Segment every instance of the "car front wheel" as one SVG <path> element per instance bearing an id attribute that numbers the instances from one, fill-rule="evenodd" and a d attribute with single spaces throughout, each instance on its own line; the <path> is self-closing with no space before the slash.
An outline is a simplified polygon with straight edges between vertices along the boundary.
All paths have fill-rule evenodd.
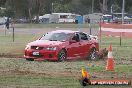
<path id="1" fill-rule="evenodd" d="M 92 60 L 96 60 L 97 58 L 96 48 L 93 48 L 90 52 L 89 59 Z"/>
<path id="2" fill-rule="evenodd" d="M 62 49 L 59 53 L 58 56 L 58 61 L 61 62 L 65 60 L 66 60 L 67 57 L 66 52 L 66 51 Z"/>

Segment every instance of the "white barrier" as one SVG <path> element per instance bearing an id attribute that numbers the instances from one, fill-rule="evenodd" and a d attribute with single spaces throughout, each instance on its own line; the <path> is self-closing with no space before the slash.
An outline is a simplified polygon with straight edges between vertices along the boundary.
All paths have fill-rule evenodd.
<path id="1" fill-rule="evenodd" d="M 105 31 L 114 32 L 132 32 L 132 29 L 122 29 L 110 28 L 105 28 L 101 27 L 101 31 Z"/>

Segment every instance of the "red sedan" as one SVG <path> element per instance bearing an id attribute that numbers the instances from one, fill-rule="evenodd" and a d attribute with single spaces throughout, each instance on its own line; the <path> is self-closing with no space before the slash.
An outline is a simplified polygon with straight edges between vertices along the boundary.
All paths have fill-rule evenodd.
<path id="1" fill-rule="evenodd" d="M 68 30 L 57 30 L 55 31 L 49 32 L 41 37 L 41 38 L 28 44 L 25 49 L 25 53 L 24 57 L 28 60 L 52 60 L 63 61 L 67 59 L 71 59 L 82 58 L 96 59 L 97 57 L 97 53 L 99 50 L 99 46 L 98 42 L 96 38 L 93 38 L 87 34 L 83 32 Z"/>

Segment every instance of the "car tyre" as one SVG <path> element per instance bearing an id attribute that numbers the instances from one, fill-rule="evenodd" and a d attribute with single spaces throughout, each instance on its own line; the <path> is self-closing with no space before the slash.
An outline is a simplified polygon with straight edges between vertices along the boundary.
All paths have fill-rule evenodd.
<path id="1" fill-rule="evenodd" d="M 61 62 L 65 60 L 66 60 L 67 56 L 66 51 L 63 49 L 59 52 L 58 57 L 58 61 Z"/>
<path id="2" fill-rule="evenodd" d="M 91 49 L 89 57 L 90 60 L 96 60 L 97 59 L 97 55 L 96 48 L 92 48 L 94 49 Z"/>
<path id="3" fill-rule="evenodd" d="M 30 61 L 34 61 L 34 59 L 32 58 L 26 58 L 26 60 Z"/>

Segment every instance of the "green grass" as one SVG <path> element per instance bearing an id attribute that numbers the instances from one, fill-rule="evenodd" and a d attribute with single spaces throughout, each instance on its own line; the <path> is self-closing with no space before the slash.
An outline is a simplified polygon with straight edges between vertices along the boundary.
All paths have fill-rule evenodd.
<path id="1" fill-rule="evenodd" d="M 118 37 L 104 36 L 101 37 L 101 42 L 102 46 L 107 46 L 105 45 L 113 44 L 115 46 L 119 47 L 120 45 L 120 38 Z M 121 38 L 121 46 L 124 47 L 130 47 L 128 46 L 132 47 L 132 38 Z"/>
<path id="2" fill-rule="evenodd" d="M 75 79 L 70 77 L 50 77 L 36 76 L 38 77 L 26 76 L 15 75 L 13 76 L 4 76 L 0 77 L 0 84 L 5 84 L 1 86 L 9 86 L 7 87 L 12 86 L 14 86 L 18 88 L 28 87 L 29 88 L 29 87 L 32 88 L 39 88 L 37 87 L 46 88 L 52 88 L 50 87 L 55 88 L 63 88 L 61 87 L 65 88 L 69 87 L 67 88 L 77 88 L 81 87 L 78 82 L 79 81 Z"/>
<path id="3" fill-rule="evenodd" d="M 80 81 L 70 77 L 44 77 L 38 76 L 40 77 L 23 76 L 9 76 L 3 77 L 5 76 L 1 77 L 0 78 L 0 84 L 5 84 L 0 86 L 2 86 L 8 88 L 6 87 L 15 88 L 82 88 L 82 87 L 79 82 Z M 88 86 L 85 88 L 114 88 L 112 87 L 117 88 L 131 88 L 131 86 L 109 86 L 111 85 L 106 86 L 96 85 L 91 85 L 93 86 Z M 7 81 L 8 79 L 8 83 Z"/>
<path id="4" fill-rule="evenodd" d="M 110 44 L 112 44 L 113 51 L 113 55 L 115 60 L 119 60 L 119 61 L 123 59 L 131 60 L 132 58 L 131 54 L 132 56 L 132 38 L 122 38 L 121 45 L 120 47 L 120 39 L 119 38 L 104 36 L 102 36 L 101 43 L 101 48 L 107 48 L 108 49 Z"/>
<path id="5" fill-rule="evenodd" d="M 88 28 L 89 26 L 89 24 L 15 24 L 15 28 L 57 28 L 55 27 L 62 28 Z M 97 28 L 98 26 L 98 24 L 94 25 L 96 24 L 91 24 L 92 29 L 93 28 Z"/>
<path id="6" fill-rule="evenodd" d="M 37 87 L 44 88 L 80 88 L 81 86 L 79 82 L 79 80 L 81 77 L 81 69 L 83 66 L 85 70 L 89 71 L 90 78 L 91 80 L 98 79 L 112 79 L 115 77 L 117 78 L 115 79 L 131 79 L 132 69 L 132 65 L 116 65 L 115 68 L 115 72 L 109 72 L 105 70 L 105 61 L 66 61 L 62 63 L 54 62 L 50 62 L 46 61 L 42 62 L 36 62 L 38 61 L 30 62 L 22 59 L 8 58 L 1 58 L 0 61 L 0 73 L 3 69 L 4 72 L 5 70 L 5 74 L 0 74 L 0 86 L 6 87 L 5 86 L 9 87 L 27 88 L 33 88 Z M 88 88 L 113 88 L 113 86 L 88 86 Z M 131 86 L 114 86 L 114 88 L 131 88 Z M 62 75 L 64 74 L 62 73 L 68 73 L 66 75 Z M 71 72 L 69 73 L 66 72 Z M 45 74 L 48 73 L 50 74 Z M 112 76 L 113 78 L 111 78 Z"/>
<path id="7" fill-rule="evenodd" d="M 30 35 L 23 34 L 25 35 L 15 35 L 15 38 L 13 43 L 13 39 L 12 35 L 0 36 L 0 42 L 1 40 L 0 45 L 0 53 L 5 53 L 3 54 L 9 53 L 14 55 L 16 54 L 19 55 L 17 54 L 22 55 L 24 50 L 24 49 L 27 44 L 28 43 L 37 39 L 41 36 L 39 35 L 35 34 L 37 35 L 33 35 L 29 34 Z"/>
<path id="8" fill-rule="evenodd" d="M 106 60 L 92 61 L 83 60 L 75 61 L 56 62 L 52 62 L 46 61 L 42 62 L 32 61 L 34 62 L 27 61 L 22 58 L 1 58 L 0 56 L 0 87 L 3 88 L 81 88 L 81 86 L 79 82 L 79 80 L 81 77 L 81 69 L 83 66 L 85 70 L 89 71 L 90 77 L 92 79 L 111 79 L 115 78 L 122 79 L 132 79 L 132 44 L 132 39 L 130 38 L 123 38 L 122 41 L 122 45 L 120 46 L 119 38 L 112 37 L 102 36 L 101 43 L 101 48 L 108 48 L 110 43 L 112 44 L 114 61 L 115 61 L 115 70 L 114 72 L 110 72 L 105 70 L 106 64 Z M 24 52 L 23 53 L 26 44 L 40 37 L 40 36 L 41 35 L 36 33 L 35 35 L 29 34 L 15 34 L 15 42 L 12 41 L 12 36 L 11 34 L 5 35 L 7 36 L 1 35 L 0 36 L 0 53 L 18 55 L 22 56 Z M 77 28 L 82 26 L 81 26 L 74 24 L 53 24 L 49 25 L 31 24 L 24 24 L 22 25 L 15 25 L 16 27 L 21 28 L 25 27 L 26 28 L 43 28 L 68 27 Z M 132 88 L 132 86 L 89 86 L 85 88 Z M 83 28 L 87 28 L 87 25 L 83 25 L 83 26 Z"/>

